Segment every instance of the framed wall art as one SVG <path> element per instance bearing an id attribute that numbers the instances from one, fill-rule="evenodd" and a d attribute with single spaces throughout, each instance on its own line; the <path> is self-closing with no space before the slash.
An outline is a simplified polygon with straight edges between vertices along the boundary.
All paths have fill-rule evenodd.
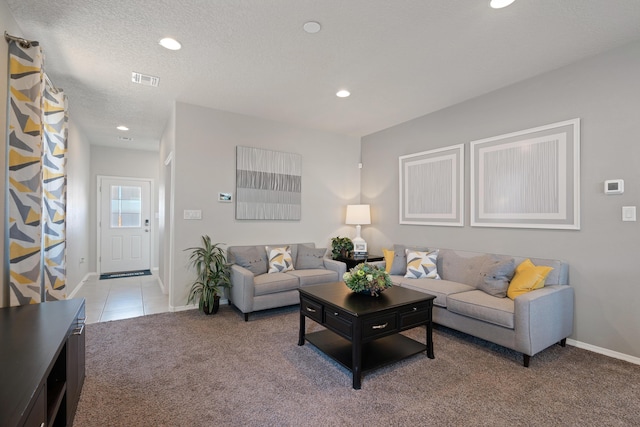
<path id="1" fill-rule="evenodd" d="M 580 229 L 580 119 L 570 120 L 471 142 L 471 226 L 486 227 L 546 228 L 551 229 Z"/>
<path id="2" fill-rule="evenodd" d="M 399 182 L 400 188 L 399 213 L 399 224 L 451 226 L 464 226 L 464 145 L 460 144 L 443 148 L 431 150 L 399 157 Z"/>
<path id="3" fill-rule="evenodd" d="M 248 147 L 237 146 L 236 159 L 236 219 L 243 220 L 301 220 L 301 156 L 298 154 L 274 151 Z"/>

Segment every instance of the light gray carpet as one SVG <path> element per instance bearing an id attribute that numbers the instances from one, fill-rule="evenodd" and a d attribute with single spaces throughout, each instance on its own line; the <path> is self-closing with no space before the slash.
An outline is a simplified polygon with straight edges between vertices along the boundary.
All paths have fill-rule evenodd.
<path id="1" fill-rule="evenodd" d="M 352 390 L 350 373 L 329 359 L 308 343 L 301 347 L 297 345 L 299 317 L 296 306 L 254 314 L 249 322 L 243 322 L 242 315 L 225 305 L 218 314 L 209 317 L 195 311 L 159 314 L 132 319 L 87 325 L 86 378 L 75 420 L 74 426 L 426 426 L 434 425 L 487 426 L 640 426 L 640 366 L 610 358 L 573 347 L 554 346 L 532 358 L 530 369 L 521 365 L 521 355 L 445 328 L 434 331 L 435 360 L 421 354 L 365 375 L 361 390 Z M 424 342 L 424 327 L 409 331 L 407 335 Z M 307 331 L 320 329 L 316 323 L 307 320 Z"/>

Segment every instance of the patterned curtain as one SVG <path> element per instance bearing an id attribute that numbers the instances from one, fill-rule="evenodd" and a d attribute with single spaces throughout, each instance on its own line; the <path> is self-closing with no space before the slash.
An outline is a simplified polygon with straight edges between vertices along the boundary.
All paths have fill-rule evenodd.
<path id="1" fill-rule="evenodd" d="M 9 282 L 10 306 L 41 302 L 45 299 L 65 299 L 65 243 L 64 224 L 66 197 L 66 179 L 64 170 L 66 146 L 66 99 L 59 93 L 45 92 L 42 49 L 34 41 L 29 48 L 11 40 L 9 44 L 8 167 L 9 189 L 8 193 L 9 261 L 10 278 Z M 43 269 L 47 274 L 43 278 Z"/>
<path id="2" fill-rule="evenodd" d="M 46 84 L 44 96 L 44 140 L 43 163 L 43 231 L 44 239 L 43 243 L 44 257 L 44 297 L 46 301 L 66 299 L 66 189 L 67 185 L 66 172 L 67 131 L 68 127 L 67 99 L 63 92 Z"/>

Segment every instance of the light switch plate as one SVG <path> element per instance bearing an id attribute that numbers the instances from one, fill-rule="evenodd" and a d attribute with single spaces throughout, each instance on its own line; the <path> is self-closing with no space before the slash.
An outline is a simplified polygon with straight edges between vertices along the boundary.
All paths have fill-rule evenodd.
<path id="1" fill-rule="evenodd" d="M 184 210 L 183 217 L 186 220 L 201 220 L 202 218 L 202 214 L 201 210 Z"/>
<path id="2" fill-rule="evenodd" d="M 636 221 L 636 206 L 623 206 L 622 209 L 622 221 Z"/>

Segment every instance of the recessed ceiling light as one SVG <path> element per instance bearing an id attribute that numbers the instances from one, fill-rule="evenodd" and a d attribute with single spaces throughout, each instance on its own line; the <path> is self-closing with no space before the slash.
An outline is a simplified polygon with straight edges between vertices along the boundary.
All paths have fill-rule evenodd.
<path id="1" fill-rule="evenodd" d="M 118 126 L 117 125 L 117 129 L 121 131 L 127 131 L 130 129 L 126 126 L 122 125 Z"/>
<path id="2" fill-rule="evenodd" d="M 490 0 L 490 6 L 495 9 L 498 9 L 506 7 L 513 3 L 516 0 Z"/>
<path id="3" fill-rule="evenodd" d="M 317 22 L 313 21 L 308 21 L 310 22 L 306 22 L 303 26 L 304 31 L 305 31 L 312 34 L 314 33 L 318 33 L 321 29 L 321 25 Z"/>
<path id="4" fill-rule="evenodd" d="M 342 89 L 344 90 L 340 90 L 336 93 L 336 97 L 337 96 L 341 98 L 344 98 L 350 96 L 350 92 L 347 90 Z"/>
<path id="5" fill-rule="evenodd" d="M 167 49 L 172 50 L 177 50 L 181 49 L 181 43 L 176 40 L 172 38 L 164 38 L 159 41 L 159 44 Z"/>

